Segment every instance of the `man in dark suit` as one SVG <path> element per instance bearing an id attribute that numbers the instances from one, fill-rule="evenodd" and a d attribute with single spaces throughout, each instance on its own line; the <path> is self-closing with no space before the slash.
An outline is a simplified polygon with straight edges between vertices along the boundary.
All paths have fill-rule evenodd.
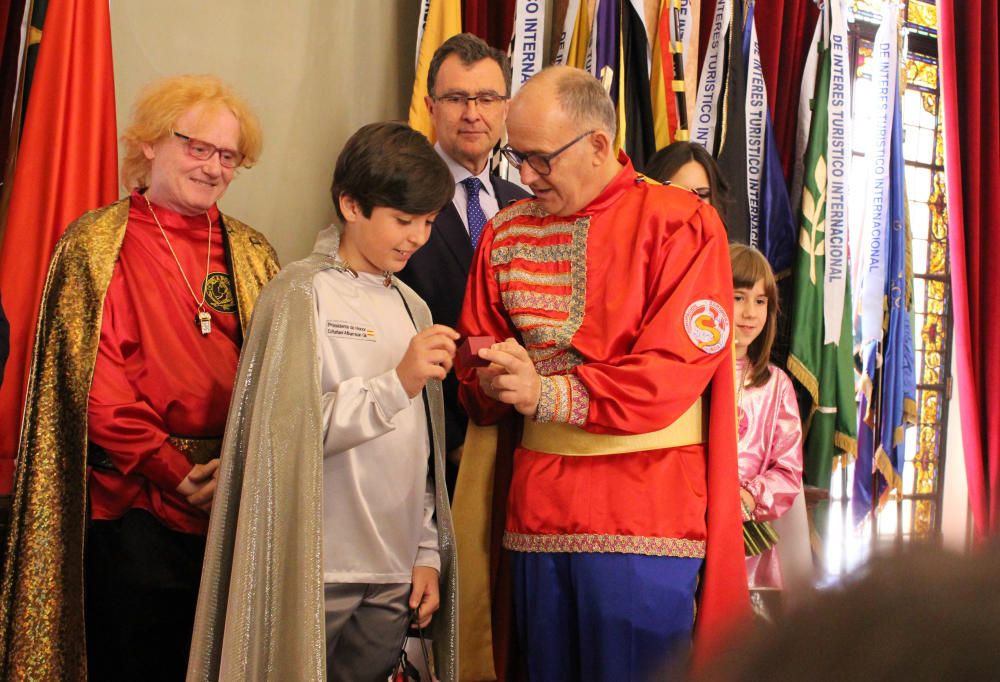
<path id="1" fill-rule="evenodd" d="M 449 167 L 456 182 L 455 197 L 435 220 L 429 241 L 415 253 L 399 276 L 427 302 L 435 322 L 453 327 L 460 314 L 472 257 L 484 224 L 503 206 L 530 195 L 519 187 L 490 172 L 490 155 L 504 129 L 510 92 L 511 71 L 507 57 L 472 34 L 465 33 L 451 37 L 435 52 L 428 70 L 428 95 L 425 100 L 434 125 L 436 149 Z M 466 430 L 467 418 L 457 399 L 457 382 L 452 371 L 444 381 L 449 494 L 453 491 Z"/>

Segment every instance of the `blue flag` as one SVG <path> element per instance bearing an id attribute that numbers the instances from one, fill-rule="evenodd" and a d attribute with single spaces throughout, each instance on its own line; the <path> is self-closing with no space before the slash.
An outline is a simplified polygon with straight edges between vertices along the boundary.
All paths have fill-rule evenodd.
<path id="1" fill-rule="evenodd" d="M 904 437 L 906 428 L 916 423 L 916 393 L 913 340 L 910 313 L 912 305 L 912 273 L 909 266 L 910 230 L 907 222 L 900 96 L 896 87 L 893 100 L 889 168 L 888 234 L 882 243 L 886 249 L 882 343 L 867 343 L 862 348 L 863 384 L 870 389 L 861 392 L 858 432 L 858 457 L 855 469 L 852 503 L 854 519 L 859 524 L 872 509 L 873 499 L 881 503 L 889 491 L 900 486 L 905 452 Z"/>

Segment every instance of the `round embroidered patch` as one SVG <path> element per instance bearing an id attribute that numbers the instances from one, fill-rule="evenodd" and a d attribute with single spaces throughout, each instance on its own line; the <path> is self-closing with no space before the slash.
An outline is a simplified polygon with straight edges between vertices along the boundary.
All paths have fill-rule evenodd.
<path id="1" fill-rule="evenodd" d="M 228 273 L 220 272 L 210 272 L 203 283 L 206 304 L 220 313 L 236 313 L 236 304 L 232 280 Z"/>
<path id="2" fill-rule="evenodd" d="M 689 338 L 695 346 L 709 354 L 715 354 L 724 348 L 728 340 L 730 328 L 730 323 L 724 308 L 717 302 L 706 299 L 701 299 L 690 304 L 684 313 L 684 326 Z"/>

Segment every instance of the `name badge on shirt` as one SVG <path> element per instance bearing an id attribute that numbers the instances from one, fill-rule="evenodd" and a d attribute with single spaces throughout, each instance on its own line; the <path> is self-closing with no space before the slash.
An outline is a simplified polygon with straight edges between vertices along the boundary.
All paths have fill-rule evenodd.
<path id="1" fill-rule="evenodd" d="M 339 320 L 326 320 L 326 332 L 327 336 L 338 338 L 352 339 L 375 342 L 376 340 L 376 330 L 368 326 L 347 321 Z"/>

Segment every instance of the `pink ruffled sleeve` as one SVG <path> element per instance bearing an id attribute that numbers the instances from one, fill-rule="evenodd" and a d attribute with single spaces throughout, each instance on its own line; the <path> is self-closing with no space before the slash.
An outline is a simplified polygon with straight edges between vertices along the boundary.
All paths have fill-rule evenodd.
<path id="1" fill-rule="evenodd" d="M 802 488 L 802 435 L 801 422 L 795 395 L 791 382 L 781 370 L 771 365 L 772 381 L 776 382 L 770 431 L 769 446 L 759 473 L 740 482 L 742 487 L 752 494 L 757 504 L 753 514 L 754 520 L 772 520 L 780 516 L 789 509 Z"/>

